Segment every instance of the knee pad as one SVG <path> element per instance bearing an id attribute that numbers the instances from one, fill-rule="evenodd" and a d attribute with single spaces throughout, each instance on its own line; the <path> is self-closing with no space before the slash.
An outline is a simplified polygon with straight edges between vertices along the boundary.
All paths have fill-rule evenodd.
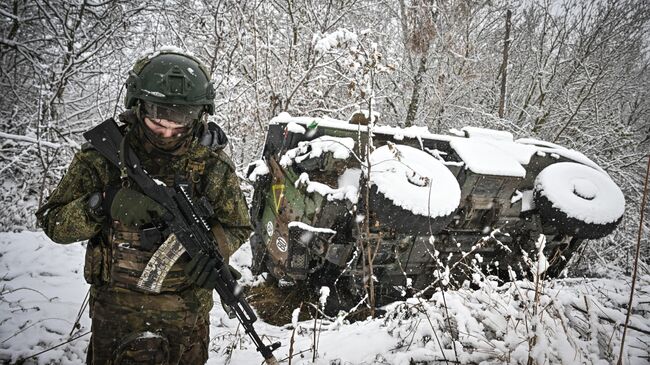
<path id="1" fill-rule="evenodd" d="M 157 365 L 168 365 L 169 361 L 169 342 L 167 338 L 161 334 L 150 332 L 140 332 L 131 334 L 123 338 L 115 350 L 113 364 L 116 365 L 142 365 L 146 364 Z"/>

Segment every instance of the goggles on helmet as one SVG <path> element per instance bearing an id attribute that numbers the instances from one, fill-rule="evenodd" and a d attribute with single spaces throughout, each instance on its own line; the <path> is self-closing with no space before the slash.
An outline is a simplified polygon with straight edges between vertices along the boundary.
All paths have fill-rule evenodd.
<path id="1" fill-rule="evenodd" d="M 187 127 L 200 118 L 201 114 L 204 109 L 204 105 L 190 105 L 170 104 L 166 105 L 160 104 L 155 104 L 143 100 L 144 114 L 151 119 L 164 119 Z"/>

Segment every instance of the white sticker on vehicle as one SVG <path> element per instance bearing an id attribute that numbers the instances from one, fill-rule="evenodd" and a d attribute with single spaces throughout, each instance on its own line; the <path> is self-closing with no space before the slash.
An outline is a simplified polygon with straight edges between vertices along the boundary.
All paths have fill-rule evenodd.
<path id="1" fill-rule="evenodd" d="M 280 237 L 278 237 L 278 239 L 276 241 L 276 245 L 278 249 L 282 252 L 287 252 L 288 247 L 287 243 L 284 238 Z"/>
<path id="2" fill-rule="evenodd" d="M 266 230 L 269 237 L 271 237 L 273 235 L 274 231 L 274 225 L 273 221 L 268 221 L 266 226 Z"/>

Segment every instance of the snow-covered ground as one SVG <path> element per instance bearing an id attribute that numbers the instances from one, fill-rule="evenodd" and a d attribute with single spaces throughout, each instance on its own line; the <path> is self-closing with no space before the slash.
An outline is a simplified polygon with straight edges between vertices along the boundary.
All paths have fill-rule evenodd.
<path id="1" fill-rule="evenodd" d="M 293 335 L 293 364 L 310 364 L 315 356 L 317 364 L 440 364 L 451 363 L 474 364 L 526 364 L 530 358 L 536 364 L 608 364 L 617 360 L 630 287 L 629 278 L 570 279 L 545 282 L 537 292 L 534 283 L 523 281 L 501 286 L 483 278 L 480 290 L 464 289 L 435 294 L 432 298 L 413 299 L 389 305 L 385 317 L 348 324 L 343 318 L 300 322 L 279 327 L 257 321 L 256 328 L 265 339 L 282 342 L 282 347 L 275 352 L 277 358 L 287 365 Z M 65 246 L 53 244 L 42 232 L 0 233 L 0 363 L 11 363 L 38 353 L 71 339 L 77 339 L 34 357 L 25 363 L 80 364 L 84 362 L 90 324 L 87 312 L 81 314 L 78 328 L 72 328 L 88 289 L 83 278 L 84 247 L 78 243 Z M 259 364 L 262 360 L 235 320 L 229 319 L 218 305 L 212 311 L 212 320 L 209 364 Z M 640 277 L 625 345 L 624 364 L 650 364 L 650 276 Z M 250 260 L 250 250 L 247 244 L 235 255 L 233 262 L 244 272 L 244 280 L 254 280 L 245 266 Z M 314 341 L 318 350 L 314 356 Z"/>

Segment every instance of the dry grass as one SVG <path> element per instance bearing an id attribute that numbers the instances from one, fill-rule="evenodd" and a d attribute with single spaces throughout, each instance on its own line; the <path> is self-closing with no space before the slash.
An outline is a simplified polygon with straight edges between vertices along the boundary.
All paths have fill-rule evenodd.
<path id="1" fill-rule="evenodd" d="M 275 325 L 281 326 L 290 323 L 293 310 L 301 306 L 301 302 L 309 302 L 316 303 L 318 298 L 314 290 L 306 285 L 299 284 L 286 287 L 279 287 L 274 283 L 269 282 L 259 286 L 246 288 L 246 296 L 249 303 L 256 311 L 259 317 L 266 322 Z M 313 318 L 315 311 L 309 306 L 304 306 L 300 313 L 299 321 L 301 321 Z"/>

